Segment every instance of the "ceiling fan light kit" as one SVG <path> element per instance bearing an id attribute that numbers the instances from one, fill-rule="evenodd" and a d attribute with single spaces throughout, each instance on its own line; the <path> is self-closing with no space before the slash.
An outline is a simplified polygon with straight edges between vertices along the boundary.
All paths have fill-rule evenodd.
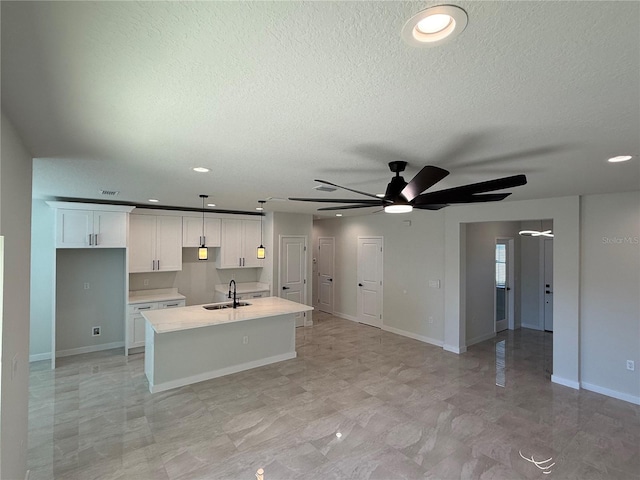
<path id="1" fill-rule="evenodd" d="M 386 213 L 410 213 L 414 208 L 426 210 L 438 210 L 452 204 L 482 203 L 500 201 L 509 196 L 511 192 L 499 193 L 486 193 L 523 185 L 527 183 L 526 176 L 522 174 L 426 193 L 425 191 L 449 175 L 448 171 L 436 166 L 425 166 L 407 183 L 401 175 L 408 163 L 404 161 L 393 161 L 388 163 L 391 172 L 395 173 L 388 185 L 384 196 L 360 191 L 328 182 L 316 178 L 316 182 L 345 190 L 368 197 L 368 199 L 302 198 L 289 198 L 289 200 L 296 201 L 328 203 L 341 203 L 346 205 L 319 208 L 318 211 L 328 211 L 376 207 L 382 208 Z"/>

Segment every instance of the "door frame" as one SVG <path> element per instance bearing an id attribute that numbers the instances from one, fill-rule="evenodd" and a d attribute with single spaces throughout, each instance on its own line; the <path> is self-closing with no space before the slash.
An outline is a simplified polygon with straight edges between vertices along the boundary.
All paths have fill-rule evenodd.
<path id="1" fill-rule="evenodd" d="M 282 250 L 283 244 L 282 242 L 284 238 L 300 238 L 304 240 L 303 274 L 304 278 L 303 285 L 304 285 L 303 292 L 303 303 L 307 306 L 307 296 L 308 282 L 307 284 L 308 272 L 307 268 L 308 262 L 308 237 L 305 235 L 294 235 L 280 234 L 278 244 L 278 273 L 277 275 L 278 293 L 277 297 L 281 298 L 282 288 L 282 267 L 283 259 Z M 305 311 L 303 314 L 304 318 L 304 326 L 310 326 L 309 315 L 308 317 Z"/>
<path id="2" fill-rule="evenodd" d="M 323 311 L 323 312 L 333 314 L 335 310 L 335 237 L 318 237 L 318 263 L 317 261 L 318 269 L 318 283 L 317 288 L 318 298 L 317 296 L 318 303 L 317 307 L 319 311 Z M 325 312 L 325 310 L 320 310 L 320 289 L 321 285 L 320 276 L 320 267 L 319 269 L 321 263 L 320 258 L 320 245 L 321 241 L 327 239 L 331 240 L 333 247 L 331 262 L 332 266 L 333 277 L 334 281 L 331 282 L 331 298 L 332 302 L 331 307 L 331 312 Z"/>
<path id="3" fill-rule="evenodd" d="M 384 327 L 383 303 L 384 291 L 383 292 L 384 284 L 384 273 L 383 269 L 384 263 L 384 236 L 374 236 L 366 235 L 364 236 L 357 236 L 356 255 L 356 285 L 360 280 L 360 257 L 359 253 L 360 245 L 360 241 L 364 239 L 373 239 L 380 240 L 382 249 L 381 254 L 379 257 L 380 287 L 379 297 L 380 321 L 379 329 Z M 360 323 L 368 324 L 360 321 L 360 294 L 361 296 L 360 288 L 356 286 L 356 319 Z"/>
<path id="4" fill-rule="evenodd" d="M 506 289 L 507 309 L 506 313 L 507 327 L 508 330 L 515 330 L 515 255 L 514 248 L 515 242 L 513 237 L 495 237 L 494 248 L 494 267 L 493 271 L 494 291 L 494 297 L 493 322 L 494 334 L 497 333 L 496 321 L 497 299 L 495 280 L 495 246 L 500 242 L 506 242 L 507 246 L 507 282 Z"/>
<path id="5" fill-rule="evenodd" d="M 546 300 L 546 286 L 545 279 L 547 271 L 546 264 L 546 246 L 548 241 L 551 245 L 552 249 L 551 251 L 553 256 L 553 249 L 554 247 L 553 238 L 542 238 L 540 242 L 540 263 L 539 261 L 540 269 L 540 305 L 539 309 L 540 315 L 540 321 L 541 331 L 553 332 L 553 326 L 552 324 L 552 330 L 546 330 L 546 314 L 545 310 Z M 550 275 L 553 277 L 554 271 L 552 262 Z M 553 279 L 551 285 L 551 289 L 553 293 Z M 553 311 L 552 312 L 552 318 L 551 323 L 553 324 Z"/>

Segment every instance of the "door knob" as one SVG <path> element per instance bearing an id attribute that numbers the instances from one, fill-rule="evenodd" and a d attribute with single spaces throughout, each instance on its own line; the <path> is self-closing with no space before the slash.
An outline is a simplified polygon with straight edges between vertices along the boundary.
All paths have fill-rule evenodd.
<path id="1" fill-rule="evenodd" d="M 552 292 L 548 290 L 546 290 L 545 293 L 547 294 L 551 294 Z"/>
<path id="2" fill-rule="evenodd" d="M 282 289 L 285 290 L 289 289 L 291 288 L 287 286 L 283 286 Z"/>
<path id="3" fill-rule="evenodd" d="M 328 281 L 332 282 L 334 280 L 332 278 L 328 278 Z"/>
<path id="4" fill-rule="evenodd" d="M 358 286 L 361 287 L 364 285 L 362 283 L 358 283 Z"/>

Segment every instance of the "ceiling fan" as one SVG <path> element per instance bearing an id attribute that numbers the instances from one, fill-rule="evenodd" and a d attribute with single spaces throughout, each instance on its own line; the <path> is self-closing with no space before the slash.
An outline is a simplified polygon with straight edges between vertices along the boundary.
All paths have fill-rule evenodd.
<path id="1" fill-rule="evenodd" d="M 347 205 L 319 208 L 318 211 L 327 211 L 360 208 L 383 207 L 386 213 L 403 213 L 410 212 L 414 208 L 428 210 L 438 210 L 452 204 L 461 204 L 500 201 L 509 196 L 511 192 L 501 193 L 486 193 L 523 185 L 527 183 L 526 175 L 522 174 L 456 187 L 428 193 L 422 193 L 449 175 L 449 171 L 436 166 L 425 166 L 407 183 L 401 175 L 408 163 L 404 161 L 393 161 L 388 163 L 390 169 L 395 175 L 387 186 L 384 196 L 367 193 L 342 186 L 323 180 L 316 179 L 317 182 L 366 196 L 372 199 L 301 198 L 288 198 L 294 201 L 331 203 L 342 203 Z"/>

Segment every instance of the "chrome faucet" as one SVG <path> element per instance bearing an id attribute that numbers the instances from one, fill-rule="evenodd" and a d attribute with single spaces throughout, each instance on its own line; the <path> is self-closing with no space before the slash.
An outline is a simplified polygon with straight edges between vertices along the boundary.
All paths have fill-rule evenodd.
<path id="1" fill-rule="evenodd" d="M 229 284 L 229 287 L 228 298 L 233 298 L 232 304 L 232 308 L 236 309 L 239 303 L 237 300 L 236 293 L 236 283 L 234 279 L 232 279 Z M 232 294 L 231 286 L 233 283 L 233 297 Z"/>

